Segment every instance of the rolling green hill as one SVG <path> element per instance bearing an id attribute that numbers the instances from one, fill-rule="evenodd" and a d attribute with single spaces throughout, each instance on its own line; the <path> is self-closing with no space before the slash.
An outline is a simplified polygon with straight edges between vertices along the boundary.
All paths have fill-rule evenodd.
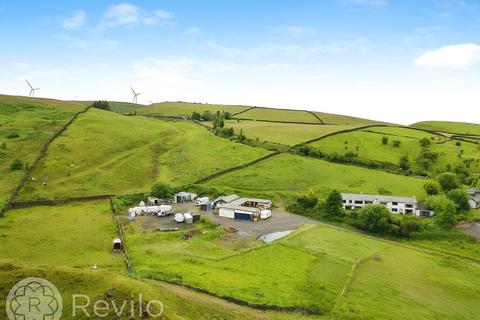
<path id="1" fill-rule="evenodd" d="M 322 123 L 314 115 L 306 111 L 300 110 L 273 109 L 269 108 L 263 108 L 257 107 L 237 115 L 233 118 L 246 119 L 256 120 L 273 121 L 288 122 L 313 123 Z"/>
<path id="2" fill-rule="evenodd" d="M 147 106 L 138 111 L 139 114 L 146 115 L 173 116 L 177 116 L 184 117 L 191 116 L 194 111 L 202 113 L 205 111 L 209 111 L 214 114 L 217 111 L 223 111 L 232 113 L 232 114 L 240 112 L 249 108 L 248 106 L 227 105 L 209 104 L 198 103 L 178 102 L 163 102 Z"/>
<path id="3" fill-rule="evenodd" d="M 26 168 L 32 164 L 38 155 L 44 144 L 70 120 L 76 113 L 84 109 L 82 105 L 55 100 L 9 96 L 0 95 L 0 210 L 9 195 L 16 187 L 25 173 Z M 21 169 L 17 170 L 12 170 L 11 165 L 16 158 L 21 161 Z"/>
<path id="4" fill-rule="evenodd" d="M 290 197 L 305 193 L 310 187 L 321 196 L 326 196 L 329 191 L 336 189 L 341 192 L 368 193 L 389 193 L 394 195 L 415 196 L 420 199 L 425 199 L 426 195 L 423 189 L 424 180 L 410 177 L 387 173 L 381 171 L 339 164 L 287 154 L 282 154 L 244 169 L 223 175 L 206 183 L 212 185 L 241 194 L 255 195 L 265 197 L 273 197 L 281 203 Z"/>
<path id="5" fill-rule="evenodd" d="M 262 142 L 266 141 L 286 145 L 294 145 L 323 136 L 330 133 L 351 129 L 358 127 L 357 125 L 316 125 L 289 123 L 268 122 L 244 120 L 225 120 L 225 126 L 234 128 L 235 132 L 239 133 L 241 130 L 248 138 L 257 139 Z"/>
<path id="6" fill-rule="evenodd" d="M 351 125 L 360 126 L 380 124 L 386 124 L 386 123 L 379 121 L 372 120 L 349 116 L 333 114 L 318 112 L 314 112 L 325 124 L 346 125 Z"/>
<path id="7" fill-rule="evenodd" d="M 111 109 L 111 111 L 122 114 L 127 114 L 134 111 L 139 109 L 145 107 L 145 105 L 133 103 L 132 102 L 128 102 L 108 101 L 109 105 Z M 92 105 L 93 101 L 77 101 L 75 102 L 80 103 L 86 106 Z"/>
<path id="8" fill-rule="evenodd" d="M 180 185 L 193 182 L 200 178 L 215 172 L 248 162 L 267 154 L 266 150 L 253 148 L 216 137 L 200 126 L 193 123 L 178 121 L 166 121 L 141 117 L 129 117 L 106 111 L 91 109 L 87 114 L 80 116 L 70 128 L 50 146 L 48 155 L 31 174 L 35 181 L 30 180 L 20 194 L 20 199 L 65 198 L 103 194 L 123 194 L 146 191 L 157 181 L 163 181 L 176 185 Z"/>
<path id="9" fill-rule="evenodd" d="M 439 132 L 453 133 L 457 134 L 474 135 L 480 135 L 480 124 L 472 123 L 455 122 L 443 121 L 423 121 L 425 122 L 420 122 L 410 125 L 412 127 L 434 131 Z"/>
<path id="10" fill-rule="evenodd" d="M 373 160 L 390 163 L 394 165 L 398 165 L 400 157 L 407 154 L 411 163 L 411 168 L 417 172 L 425 170 L 416 163 L 416 160 L 424 148 L 420 145 L 419 140 L 426 137 L 432 142 L 426 149 L 438 153 L 438 159 L 429 166 L 427 171 L 433 175 L 440 169 L 444 169 L 447 164 L 455 165 L 467 161 L 469 170 L 475 173 L 480 173 L 480 147 L 476 144 L 451 140 L 443 136 L 417 130 L 407 128 L 387 127 L 370 127 L 370 128 L 331 136 L 310 144 L 327 154 L 338 153 L 336 154 L 343 154 L 350 152 L 357 154 L 360 159 Z M 388 137 L 388 142 L 386 145 L 382 144 L 382 137 Z M 393 144 L 394 139 L 402 143 L 396 148 Z"/>

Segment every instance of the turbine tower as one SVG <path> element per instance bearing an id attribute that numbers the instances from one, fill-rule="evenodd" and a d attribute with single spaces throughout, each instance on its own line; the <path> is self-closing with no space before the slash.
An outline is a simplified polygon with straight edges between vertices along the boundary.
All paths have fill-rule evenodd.
<path id="1" fill-rule="evenodd" d="M 27 82 L 27 83 L 30 89 L 29 96 L 29 97 L 33 97 L 36 90 L 40 90 L 40 88 L 33 88 L 30 83 L 29 83 L 27 79 L 24 80 Z"/>
<path id="2" fill-rule="evenodd" d="M 136 93 L 134 89 L 131 87 L 131 89 L 134 95 L 133 100 L 134 103 L 138 104 L 137 99 L 138 95 L 142 94 L 139 92 L 140 93 Z"/>

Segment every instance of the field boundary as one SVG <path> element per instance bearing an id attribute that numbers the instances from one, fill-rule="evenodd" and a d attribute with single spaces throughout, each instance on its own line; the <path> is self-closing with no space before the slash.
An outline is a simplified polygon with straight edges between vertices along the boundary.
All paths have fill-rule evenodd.
<path id="1" fill-rule="evenodd" d="M 94 195 L 92 196 L 76 197 L 72 198 L 54 199 L 45 199 L 29 200 L 14 202 L 10 202 L 10 209 L 14 209 L 27 208 L 37 206 L 52 206 L 75 202 L 85 202 L 97 200 L 102 200 L 111 198 L 116 195 Z"/>
<path id="2" fill-rule="evenodd" d="M 232 117 L 234 117 L 238 115 L 253 109 L 257 108 L 256 106 L 252 106 L 250 107 L 249 107 L 245 109 L 235 113 L 231 114 Z"/>
<path id="3" fill-rule="evenodd" d="M 122 242 L 122 251 L 124 255 L 126 268 L 129 274 L 133 274 L 134 270 L 133 266 L 130 262 L 128 251 L 125 240 L 123 231 L 123 227 L 118 216 L 117 217 L 117 212 L 111 196 L 109 199 L 109 202 L 112 215 L 112 216 L 116 225 L 118 234 Z"/>
<path id="4" fill-rule="evenodd" d="M 309 113 L 319 120 L 319 121 L 321 124 L 325 124 L 325 123 L 315 112 L 307 110 L 304 111 L 308 113 Z"/>
<path id="5" fill-rule="evenodd" d="M 274 153 L 267 154 L 267 155 L 260 158 L 258 158 L 250 162 L 236 166 L 217 172 L 206 176 L 192 183 L 193 184 L 200 184 L 217 177 L 237 170 L 243 169 L 250 166 L 278 155 L 282 153 L 280 152 L 272 152 Z"/>
<path id="6" fill-rule="evenodd" d="M 230 296 L 218 294 L 205 289 L 186 284 L 178 281 L 169 280 L 165 279 L 157 279 L 153 277 L 149 276 L 143 276 L 140 278 L 146 279 L 151 281 L 162 282 L 172 285 L 174 285 L 185 288 L 192 291 L 205 294 L 225 301 L 231 303 L 241 306 L 248 307 L 254 309 L 265 311 L 272 311 L 290 313 L 296 313 L 306 315 L 310 315 L 321 316 L 326 314 L 323 312 L 316 311 L 306 308 L 302 307 L 286 306 L 281 306 L 262 304 L 257 304 L 253 303 Z"/>
<path id="7" fill-rule="evenodd" d="M 229 120 L 253 121 L 262 122 L 274 123 L 293 124 L 297 124 L 310 125 L 319 126 L 324 125 L 323 123 L 313 122 L 309 122 L 291 121 L 271 120 L 266 119 L 262 119 L 242 118 L 237 118 L 235 117 Z"/>
<path id="8" fill-rule="evenodd" d="M 87 106 L 86 108 L 74 114 L 61 129 L 52 135 L 46 142 L 35 159 L 30 167 L 26 171 L 24 175 L 15 189 L 11 193 L 10 197 L 6 201 L 3 208 L 0 211 L 0 216 L 5 215 L 10 207 L 10 205 L 15 199 L 20 191 L 24 186 L 28 178 L 39 163 L 47 155 L 50 144 L 56 140 L 61 134 L 65 132 L 68 128 L 80 115 L 84 114 L 90 110 L 94 106 Z"/>

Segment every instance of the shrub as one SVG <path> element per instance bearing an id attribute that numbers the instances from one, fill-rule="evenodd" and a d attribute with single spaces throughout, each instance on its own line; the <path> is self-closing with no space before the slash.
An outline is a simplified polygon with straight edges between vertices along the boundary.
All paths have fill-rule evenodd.
<path id="1" fill-rule="evenodd" d="M 400 147 L 401 143 L 401 141 L 399 140 L 393 140 L 393 147 Z"/>
<path id="2" fill-rule="evenodd" d="M 469 195 L 462 189 L 452 189 L 454 190 L 450 190 L 447 194 L 447 197 L 455 203 L 458 211 L 469 211 L 470 209 L 469 199 L 470 199 Z"/>
<path id="3" fill-rule="evenodd" d="M 8 133 L 6 136 L 7 139 L 12 139 L 20 137 L 18 136 L 20 135 L 16 132 L 15 131 Z"/>
<path id="4" fill-rule="evenodd" d="M 387 145 L 388 143 L 389 138 L 387 136 L 383 136 L 382 139 L 382 143 L 383 145 Z"/>
<path id="5" fill-rule="evenodd" d="M 315 194 L 312 189 L 311 189 L 307 191 L 307 192 L 304 196 L 297 199 L 297 202 L 299 206 L 306 209 L 310 208 L 314 208 L 317 204 L 318 202 L 318 198 Z"/>
<path id="6" fill-rule="evenodd" d="M 424 185 L 423 187 L 429 196 L 430 195 L 435 195 L 439 194 L 441 190 L 441 186 L 440 185 L 437 181 L 433 180 L 428 180 Z"/>
<path id="7" fill-rule="evenodd" d="M 110 105 L 109 105 L 108 101 L 104 100 L 100 100 L 98 101 L 94 101 L 91 106 L 95 108 L 104 110 L 111 111 Z"/>
<path id="8" fill-rule="evenodd" d="M 405 154 L 400 157 L 399 164 L 400 168 L 405 171 L 409 169 L 410 167 L 410 163 L 408 155 Z"/>
<path id="9" fill-rule="evenodd" d="M 425 137 L 421 139 L 420 138 L 419 142 L 422 147 L 427 147 L 431 144 L 431 140 L 427 137 Z"/>
<path id="10" fill-rule="evenodd" d="M 13 170 L 21 170 L 23 167 L 23 162 L 21 160 L 17 159 L 13 160 L 10 166 L 10 169 Z"/>
<path id="11" fill-rule="evenodd" d="M 450 230 L 455 226 L 456 220 L 455 216 L 457 212 L 457 207 L 455 203 L 444 195 L 428 197 L 427 204 L 428 208 L 435 211 L 434 220 L 435 225 L 445 230 Z"/>
<path id="12" fill-rule="evenodd" d="M 202 117 L 200 113 L 195 111 L 194 110 L 191 116 L 191 119 L 194 120 L 198 121 L 202 120 Z"/>
<path id="13" fill-rule="evenodd" d="M 160 198 L 167 198 L 172 197 L 175 193 L 176 190 L 169 185 L 165 183 L 161 182 L 157 183 L 152 186 L 150 194 L 155 197 Z"/>
<path id="14" fill-rule="evenodd" d="M 382 205 L 376 204 L 372 204 L 362 207 L 358 212 L 355 219 L 355 225 L 359 228 L 366 231 L 375 233 L 384 234 L 388 234 L 391 232 L 392 218 L 390 213 L 386 207 Z"/>

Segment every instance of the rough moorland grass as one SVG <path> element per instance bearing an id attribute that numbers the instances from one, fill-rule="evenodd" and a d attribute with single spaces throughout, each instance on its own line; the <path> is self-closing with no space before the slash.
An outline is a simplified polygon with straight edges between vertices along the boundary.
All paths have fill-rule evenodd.
<path id="1" fill-rule="evenodd" d="M 429 168 L 429 172 L 435 173 L 439 169 L 444 168 L 448 164 L 453 164 L 462 163 L 464 159 L 473 159 L 473 163 L 469 166 L 472 172 L 480 172 L 480 146 L 470 143 L 454 141 L 438 135 L 434 135 L 417 130 L 405 128 L 377 127 L 370 128 L 331 136 L 311 144 L 323 152 L 331 154 L 333 153 L 344 154 L 348 152 L 353 152 L 358 154 L 359 158 L 369 160 L 375 160 L 394 164 L 398 164 L 401 156 L 407 154 L 411 163 L 411 167 L 415 170 L 421 169 L 415 162 L 422 149 L 419 143 L 419 139 L 426 137 L 430 139 L 433 138 L 432 143 L 428 149 L 438 153 L 439 157 L 437 161 Z M 382 144 L 382 137 L 387 136 L 389 139 L 387 146 Z M 393 147 L 393 140 L 397 140 L 401 141 L 400 147 Z"/>
<path id="2" fill-rule="evenodd" d="M 313 115 L 305 111 L 301 110 L 269 109 L 271 108 L 254 108 L 238 115 L 238 118 L 244 119 L 261 120 L 275 121 L 294 122 L 319 123 L 321 122 Z"/>
<path id="3" fill-rule="evenodd" d="M 478 287 L 480 280 L 480 271 L 478 264 L 441 256 L 430 255 L 400 247 L 392 246 L 375 254 L 374 256 L 359 264 L 349 290 L 340 301 L 335 313 L 340 319 L 466 319 L 476 319 L 480 311 L 478 301 L 480 294 Z"/>
<path id="4" fill-rule="evenodd" d="M 370 193 L 390 192 L 392 195 L 415 196 L 420 200 L 425 199 L 426 195 L 423 189 L 424 180 L 416 178 L 392 174 L 376 170 L 339 164 L 287 154 L 282 154 L 244 169 L 232 172 L 211 180 L 207 184 L 243 194 L 270 196 L 281 202 L 287 197 L 297 196 L 311 188 L 321 196 L 326 196 L 333 188 L 341 192 Z"/>
<path id="5" fill-rule="evenodd" d="M 96 264 L 101 269 L 124 270 L 123 255 L 112 253 L 112 240 L 117 236 L 117 229 L 110 210 L 108 200 L 90 202 L 74 203 L 56 206 L 40 206 L 23 209 L 10 210 L 4 218 L 0 218 L 0 237 L 2 245 L 0 247 L 0 257 L 20 263 L 26 263 L 34 265 L 63 266 L 87 268 Z"/>
<path id="6" fill-rule="evenodd" d="M 423 122 L 419 122 L 411 125 L 413 127 L 435 131 L 461 134 L 465 134 L 480 135 L 480 124 L 472 123 L 455 122 L 441 121 L 427 121 Z"/>
<path id="7" fill-rule="evenodd" d="M 38 277 L 48 280 L 57 287 L 62 295 L 63 305 L 62 319 L 90 319 L 95 318 L 92 305 L 99 299 L 104 299 L 111 305 L 106 319 L 116 319 L 112 304 L 113 300 L 120 310 L 123 301 L 127 301 L 122 319 L 130 319 L 130 308 L 131 294 L 135 296 L 134 301 L 138 301 L 139 295 L 142 294 L 144 310 L 149 301 L 156 300 L 162 302 L 164 308 L 163 319 L 179 320 L 190 319 L 226 319 L 230 320 L 241 319 L 280 319 L 290 319 L 292 315 L 283 313 L 264 312 L 227 303 L 223 301 L 190 291 L 177 288 L 161 283 L 156 283 L 152 281 L 145 281 L 110 272 L 59 268 L 38 269 L 28 266 L 16 265 L 2 259 L 0 263 L 0 314 L 5 316 L 5 300 L 11 287 L 19 280 L 29 277 Z M 92 317 L 85 316 L 80 308 L 75 311 L 77 316 L 73 317 L 73 294 L 87 295 L 92 300 L 87 310 Z M 137 305 L 135 305 L 134 319 L 143 319 L 139 314 Z M 319 317 L 306 317 L 296 314 L 295 319 L 319 319 Z M 76 305 L 85 303 L 85 299 L 79 299 Z M 113 293 L 111 299 L 106 296 L 107 292 Z"/>
<path id="8" fill-rule="evenodd" d="M 25 173 L 25 166 L 32 163 L 47 140 L 60 130 L 75 113 L 85 108 L 81 105 L 54 100 L 10 96 L 0 95 L 0 200 L 0 208 L 3 208 L 3 203 L 7 198 L 10 193 L 18 184 L 20 180 Z M 10 165 L 14 159 L 18 159 L 22 161 L 24 165 L 23 170 L 11 170 Z"/>
<path id="9" fill-rule="evenodd" d="M 325 124 L 346 125 L 351 125 L 362 126 L 366 125 L 385 124 L 384 122 L 366 119 L 348 116 L 342 115 L 333 114 L 318 112 L 314 112 Z"/>
<path id="10" fill-rule="evenodd" d="M 67 198 L 103 194 L 122 194 L 146 191 L 158 180 L 177 185 L 189 183 L 212 173 L 253 160 L 267 154 L 266 150 L 254 148 L 214 136 L 202 127 L 191 123 L 180 121 L 175 122 L 141 117 L 129 117 L 106 111 L 91 109 L 87 114 L 80 116 L 74 124 L 51 145 L 47 156 L 31 175 L 37 180 L 28 182 L 20 195 L 20 199 L 57 198 Z M 43 180 L 47 185 L 42 185 Z"/>
<path id="11" fill-rule="evenodd" d="M 249 108 L 248 106 L 232 105 L 226 105 L 208 104 L 198 103 L 176 102 L 163 102 L 161 103 L 157 103 L 141 108 L 138 112 L 139 114 L 148 115 L 178 116 L 191 116 L 194 111 L 201 113 L 205 111 L 210 111 L 213 115 L 218 111 L 223 111 L 227 112 L 234 113 L 240 112 Z"/>
<path id="12" fill-rule="evenodd" d="M 267 141 L 287 145 L 294 145 L 323 136 L 330 133 L 348 129 L 352 129 L 358 127 L 357 125 L 314 125 L 302 124 L 280 123 L 243 120 L 229 120 L 225 122 L 225 126 L 234 128 L 235 132 L 239 133 L 241 129 L 247 137 L 251 139 L 257 139 L 261 142 Z"/>
<path id="13" fill-rule="evenodd" d="M 476 302 L 480 295 L 478 290 L 480 270 L 476 264 L 452 257 L 445 257 L 400 246 L 394 242 L 382 241 L 357 233 L 325 226 L 304 226 L 294 234 L 270 244 L 243 251 L 234 251 L 224 246 L 225 235 L 217 229 L 207 230 L 200 228 L 200 233 L 188 240 L 182 240 L 185 231 L 169 233 L 143 233 L 140 227 L 130 224 L 127 229 L 126 236 L 130 252 L 138 273 L 154 278 L 175 281 L 207 290 L 217 294 L 229 296 L 252 303 L 306 308 L 327 314 L 334 310 L 337 299 L 339 303 L 333 314 L 334 318 L 347 319 L 470 319 L 480 308 Z M 355 270 L 343 296 L 339 299 L 352 269 Z M 231 257 L 226 255 L 230 251 Z"/>

